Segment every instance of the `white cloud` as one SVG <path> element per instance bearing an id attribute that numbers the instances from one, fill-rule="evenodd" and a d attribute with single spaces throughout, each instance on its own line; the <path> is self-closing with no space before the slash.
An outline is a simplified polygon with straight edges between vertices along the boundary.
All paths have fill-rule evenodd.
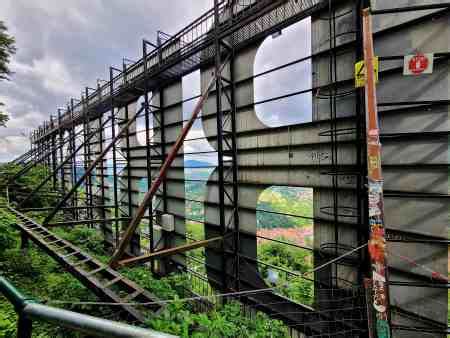
<path id="1" fill-rule="evenodd" d="M 136 60 L 141 54 L 141 38 L 154 40 L 158 29 L 173 34 L 212 6 L 210 0 L 183 1 L 179 0 L 153 1 L 143 0 L 71 0 L 69 6 L 66 1 L 46 0 L 35 1 L 23 0 L 3 0 L 0 9 L 0 17 L 5 21 L 10 33 L 16 38 L 17 52 L 11 65 L 14 74 L 11 82 L 0 82 L 0 102 L 4 102 L 11 119 L 7 128 L 0 128 L 0 139 L 2 139 L 0 160 L 4 161 L 18 156 L 30 148 L 26 142 L 13 147 L 9 144 L 16 141 L 13 136 L 19 137 L 24 132 L 28 132 L 55 113 L 57 108 L 65 105 L 71 97 L 79 97 L 82 90 L 87 86 L 95 87 L 96 78 L 107 78 L 109 65 L 120 65 L 123 55 Z"/>
<path id="2" fill-rule="evenodd" d="M 262 44 L 255 58 L 255 75 L 311 55 L 311 22 L 309 18 L 297 23 L 284 30 L 281 36 L 275 38 L 267 37 Z M 311 89 L 312 85 L 311 61 L 307 60 L 259 77 L 254 80 L 254 102 L 259 102 L 300 91 Z M 261 104 L 255 106 L 256 113 L 262 122 L 272 127 L 308 122 L 312 120 L 312 105 L 311 94 L 307 93 Z"/>
<path id="3" fill-rule="evenodd" d="M 81 89 L 81 85 L 73 80 L 71 74 L 63 62 L 48 55 L 45 55 L 45 57 L 41 59 L 37 59 L 33 60 L 31 65 L 15 61 L 11 62 L 11 70 L 16 73 L 18 77 L 28 77 L 36 80 L 40 80 L 44 88 L 53 93 L 59 95 L 67 95 L 65 96 L 76 95 Z"/>
<path id="4" fill-rule="evenodd" d="M 9 136 L 0 138 L 0 162 L 5 162 L 10 160 L 23 153 L 24 149 L 28 149 L 29 143 L 28 137 L 22 136 Z"/>

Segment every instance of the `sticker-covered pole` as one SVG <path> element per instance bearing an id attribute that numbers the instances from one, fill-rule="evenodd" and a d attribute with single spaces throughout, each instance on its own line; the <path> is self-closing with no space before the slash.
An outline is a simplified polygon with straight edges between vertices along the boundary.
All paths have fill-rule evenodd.
<path id="1" fill-rule="evenodd" d="M 386 245 L 385 232 L 383 198 L 383 181 L 381 165 L 381 149 L 377 107 L 376 84 L 376 79 L 374 66 L 373 62 L 374 58 L 374 52 L 372 28 L 372 19 L 368 8 L 363 11 L 363 39 L 364 59 L 366 67 L 365 99 L 366 111 L 367 154 L 368 174 L 369 218 L 370 235 L 369 244 L 369 251 L 372 269 L 373 306 L 375 310 L 377 338 L 388 338 L 391 336 L 389 307 L 389 297 L 387 279 Z"/>

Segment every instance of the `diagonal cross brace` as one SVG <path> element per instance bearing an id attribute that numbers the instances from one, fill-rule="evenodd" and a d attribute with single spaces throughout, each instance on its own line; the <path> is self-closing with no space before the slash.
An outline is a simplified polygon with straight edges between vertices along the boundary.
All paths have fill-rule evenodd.
<path id="1" fill-rule="evenodd" d="M 205 91 L 199 99 L 187 124 L 183 127 L 182 131 L 163 164 L 155 180 L 145 195 L 134 217 L 125 231 L 124 235 L 112 257 L 109 263 L 112 268 L 118 267 L 118 262 L 125 252 L 126 248 L 144 216 L 150 200 L 154 197 L 163 181 L 165 180 L 167 173 L 179 150 L 183 144 L 186 137 L 191 128 L 208 98 L 210 93 L 214 86 L 216 79 L 219 77 L 228 61 L 226 59 L 217 72 L 211 79 Z"/>
<path id="2" fill-rule="evenodd" d="M 19 205 L 19 209 L 26 204 L 32 196 L 40 190 L 54 175 L 56 173 L 76 155 L 81 149 L 84 145 L 92 139 L 95 134 L 95 132 L 93 132 L 88 138 L 84 140 L 84 142 L 75 149 L 72 153 L 68 155 L 64 161 L 51 172 L 51 174 L 46 177 L 34 190 L 29 193 L 26 197 Z M 112 118 L 108 118 L 101 126 L 101 131 L 111 119 Z"/>
<path id="3" fill-rule="evenodd" d="M 8 185 L 12 184 L 15 180 L 23 175 L 34 167 L 38 162 L 44 158 L 45 158 L 53 153 L 53 151 L 60 149 L 63 145 L 59 144 L 47 152 L 37 158 L 33 159 L 31 163 L 28 164 L 11 178 L 8 182 Z M 81 131 L 74 135 L 75 138 L 81 134 Z"/>
<path id="4" fill-rule="evenodd" d="M 136 257 L 131 258 L 120 261 L 118 263 L 119 266 L 128 266 L 133 265 L 140 264 L 151 261 L 153 259 L 161 258 L 178 254 L 195 249 L 205 247 L 214 242 L 218 242 L 223 240 L 223 237 L 217 237 L 206 240 L 198 241 L 191 243 L 172 248 L 155 251 L 155 252 Z"/>
<path id="5" fill-rule="evenodd" d="M 140 115 L 144 108 L 143 105 L 136 113 L 125 125 L 119 132 L 103 150 L 98 156 L 86 170 L 85 172 L 72 187 L 70 191 L 69 191 L 52 211 L 48 214 L 43 223 L 46 224 L 54 217 L 59 210 L 69 199 L 73 194 L 81 185 L 87 177 L 103 159 L 105 156 L 113 146 L 122 136 L 136 119 Z"/>

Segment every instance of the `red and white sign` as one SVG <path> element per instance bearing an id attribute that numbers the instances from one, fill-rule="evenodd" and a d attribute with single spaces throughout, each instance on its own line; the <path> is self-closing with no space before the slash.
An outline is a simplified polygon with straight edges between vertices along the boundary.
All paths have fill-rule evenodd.
<path id="1" fill-rule="evenodd" d="M 426 54 L 418 53 L 415 55 L 409 55 L 405 56 L 404 61 L 404 75 L 414 75 L 431 74 L 433 73 L 434 59 L 434 54 Z"/>

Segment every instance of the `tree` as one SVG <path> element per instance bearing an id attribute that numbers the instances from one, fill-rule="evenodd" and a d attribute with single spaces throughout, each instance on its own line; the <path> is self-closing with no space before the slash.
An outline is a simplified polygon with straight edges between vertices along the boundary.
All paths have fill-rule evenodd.
<path id="1" fill-rule="evenodd" d="M 0 112 L 0 126 L 5 127 L 6 127 L 6 123 L 8 122 L 9 118 L 9 116 L 5 113 L 1 111 Z M 0 102 L 0 107 L 3 106 L 4 106 L 4 104 Z"/>
<path id="2" fill-rule="evenodd" d="M 9 77 L 12 73 L 9 67 L 10 57 L 16 52 L 15 41 L 14 37 L 10 36 L 7 31 L 7 27 L 5 25 L 3 21 L 0 21 L 0 80 L 9 80 Z M 0 122 L 0 126 L 6 126 L 6 123 L 9 119 L 8 115 L 0 110 Z M 0 102 L 0 109 L 4 104 Z"/>

